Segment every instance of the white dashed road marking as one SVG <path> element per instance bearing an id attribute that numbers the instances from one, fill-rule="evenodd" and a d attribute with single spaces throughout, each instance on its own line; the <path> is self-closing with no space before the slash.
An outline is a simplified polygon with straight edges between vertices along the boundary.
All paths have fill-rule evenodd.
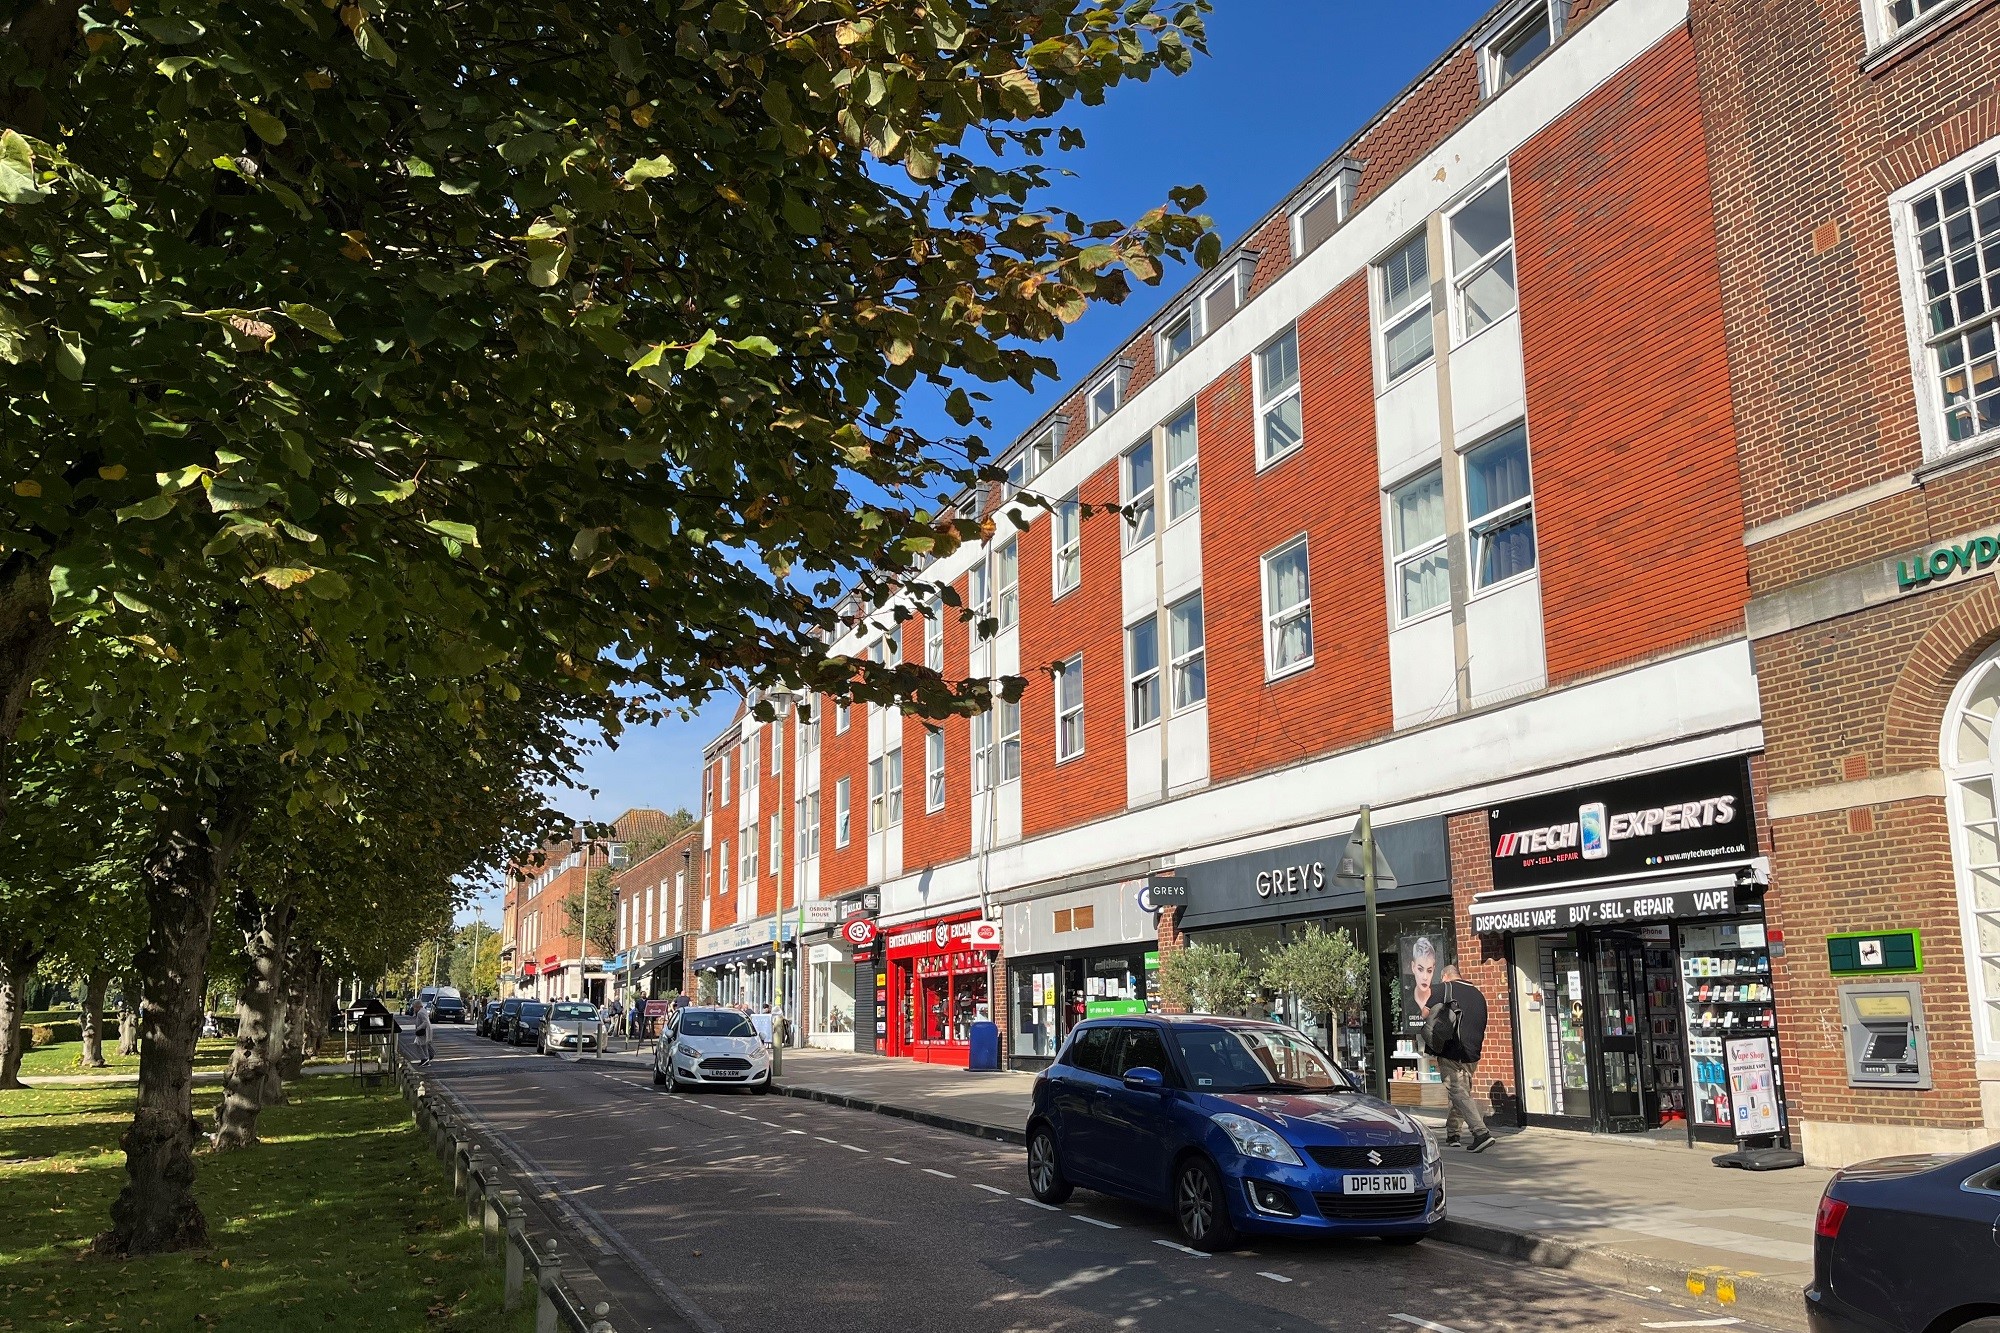
<path id="1" fill-rule="evenodd" d="M 838 1145 L 849 1151 L 866 1154 L 868 1150 L 852 1145 L 843 1143 Z"/>
<path id="2" fill-rule="evenodd" d="M 882 1160 L 901 1165 L 906 1165 L 911 1164 L 907 1161 L 899 1158 L 885 1156 Z"/>
<path id="3" fill-rule="evenodd" d="M 1155 1239 L 1153 1243 L 1194 1257 L 1210 1257 L 1201 1251 L 1175 1242 L 1162 1239 Z M 1444 1330 L 1444 1333 L 1457 1333 L 1457 1330 Z M 1404 1318 L 1400 1315 L 1395 1317 Z M 1434 1328 L 1438 1326 L 1427 1326 Z"/>
<path id="4" fill-rule="evenodd" d="M 1021 1197 L 1019 1201 L 1042 1210 L 1054 1212 L 1061 1212 L 1062 1210 L 1055 1206 L 1046 1204 L 1030 1198 Z"/>
<path id="5" fill-rule="evenodd" d="M 1289 1284 L 1294 1280 L 1287 1276 L 1273 1272 L 1260 1270 L 1257 1275 L 1281 1284 Z"/>
<path id="6" fill-rule="evenodd" d="M 814 1135 L 816 1140 L 828 1144 L 836 1144 L 837 1141 L 827 1137 Z"/>
<path id="7" fill-rule="evenodd" d="M 1009 1196 L 1010 1192 L 1004 1189 L 988 1185 L 978 1183 L 974 1183 L 973 1187 L 982 1190 L 1002 1196 Z"/>
<path id="8" fill-rule="evenodd" d="M 1460 1333 L 1460 1331 L 1444 1325 L 1403 1313 L 1390 1315 L 1392 1319 L 1412 1325 L 1426 1330 L 1430 1333 Z"/>
<path id="9" fill-rule="evenodd" d="M 1081 1214 L 1071 1214 L 1072 1219 L 1105 1229 L 1122 1229 L 1118 1224 L 1114 1224 Z"/>
<path id="10" fill-rule="evenodd" d="M 923 1172 L 946 1179 L 956 1179 L 956 1175 L 931 1168 L 923 1168 Z"/>
<path id="11" fill-rule="evenodd" d="M 1720 1327 L 1741 1324 L 1742 1319 L 1731 1317 L 1709 1319 L 1657 1322 L 1642 1322 L 1641 1327 L 1654 1330 Z"/>

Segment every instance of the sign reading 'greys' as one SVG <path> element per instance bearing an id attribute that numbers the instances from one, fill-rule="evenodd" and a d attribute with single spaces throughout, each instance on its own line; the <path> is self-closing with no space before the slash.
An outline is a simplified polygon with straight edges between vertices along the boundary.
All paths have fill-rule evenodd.
<path id="1" fill-rule="evenodd" d="M 1502 805 L 1488 810 L 1493 882 L 1496 890 L 1538 887 L 1739 862 L 1757 854 L 1757 843 L 1747 761 L 1732 757 L 1602 783 Z"/>

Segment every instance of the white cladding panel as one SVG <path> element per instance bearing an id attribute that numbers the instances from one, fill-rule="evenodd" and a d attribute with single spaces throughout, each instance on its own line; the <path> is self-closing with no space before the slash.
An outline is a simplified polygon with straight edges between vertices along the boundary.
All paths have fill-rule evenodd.
<path id="1" fill-rule="evenodd" d="M 1202 580 L 1201 542 L 1202 537 L 1201 512 L 1198 508 L 1169 527 L 1163 535 L 1161 582 L 1163 602 L 1170 605 L 1199 586 Z"/>
<path id="2" fill-rule="evenodd" d="M 1127 756 L 1126 765 L 1128 792 L 1128 805 L 1140 805 L 1161 799 L 1163 770 L 1161 724 L 1155 723 L 1128 733 L 1126 739 Z"/>
<path id="3" fill-rule="evenodd" d="M 1423 463 L 1434 462 L 1441 452 L 1441 431 L 1438 409 L 1437 371 L 1434 362 L 1410 374 L 1375 398 L 1379 471 L 1385 484 L 1409 474 Z"/>
<path id="4" fill-rule="evenodd" d="M 1171 791 L 1175 794 L 1206 784 L 1209 776 L 1208 721 L 1206 704 L 1202 702 L 1171 716 L 1168 723 L 1168 771 Z"/>
<path id="5" fill-rule="evenodd" d="M 1156 604 L 1157 580 L 1155 539 L 1143 542 L 1125 551 L 1121 558 L 1122 602 L 1122 623 L 1128 626 L 1143 617 L 1152 613 Z"/>
<path id="6" fill-rule="evenodd" d="M 1451 352 L 1452 413 L 1455 442 L 1461 449 L 1523 419 L 1525 412 L 1525 391 L 1518 312 L 1488 327 Z"/>
<path id="7" fill-rule="evenodd" d="M 1468 664 L 1473 705 L 1479 706 L 1545 687 L 1546 679 L 1539 572 L 1473 598 L 1467 607 Z"/>
<path id="8" fill-rule="evenodd" d="M 1448 608 L 1441 609 L 1389 632 L 1393 721 L 1399 729 L 1457 712 L 1452 620 Z"/>

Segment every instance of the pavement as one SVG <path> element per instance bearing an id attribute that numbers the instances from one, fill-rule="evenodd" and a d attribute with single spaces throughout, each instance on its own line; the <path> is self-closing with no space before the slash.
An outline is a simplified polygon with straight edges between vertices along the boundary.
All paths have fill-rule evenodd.
<path id="1" fill-rule="evenodd" d="M 551 1060 L 456 1033 L 440 1034 L 438 1060 L 424 1074 L 470 1112 L 564 1225 L 611 1295 L 609 1319 L 618 1332 L 772 1326 L 828 1333 L 884 1327 L 974 1333 L 1131 1327 L 1175 1333 L 1220 1329 L 1362 1329 L 1393 1333 L 1512 1333 L 1729 1327 L 1744 1333 L 1801 1327 L 1800 1297 L 1782 1246 L 1807 1236 L 1821 1174 L 1748 1177 L 1710 1167 L 1705 1156 L 1550 1132 L 1511 1134 L 1486 1155 L 1448 1158 L 1453 1228 L 1488 1229 L 1516 1249 L 1458 1234 L 1403 1249 L 1374 1242 L 1267 1242 L 1221 1256 L 1186 1252 L 1165 1214 L 1082 1190 L 1061 1210 L 1026 1198 L 1024 1154 L 1014 1141 L 1031 1075 L 978 1074 L 826 1052 L 786 1052 L 780 1098 L 719 1091 L 675 1095 L 652 1085 L 645 1051 Z M 1790 1292 L 1767 1310 L 1760 1283 L 1781 1278 Z M 1706 1269 L 1698 1294 L 1686 1274 Z M 1752 1247 L 1780 1250 L 1767 1262 Z"/>

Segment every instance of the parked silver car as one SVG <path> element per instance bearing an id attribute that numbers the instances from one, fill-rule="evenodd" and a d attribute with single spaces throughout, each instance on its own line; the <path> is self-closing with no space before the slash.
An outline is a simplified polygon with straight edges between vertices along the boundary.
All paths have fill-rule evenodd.
<path id="1" fill-rule="evenodd" d="M 677 1090 L 687 1086 L 747 1086 L 759 1093 L 767 1091 L 770 1083 L 770 1053 L 747 1015 L 732 1009 L 715 1007 L 687 1007 L 670 1016 L 656 1045 L 652 1075 L 655 1085 L 670 1084 Z"/>

